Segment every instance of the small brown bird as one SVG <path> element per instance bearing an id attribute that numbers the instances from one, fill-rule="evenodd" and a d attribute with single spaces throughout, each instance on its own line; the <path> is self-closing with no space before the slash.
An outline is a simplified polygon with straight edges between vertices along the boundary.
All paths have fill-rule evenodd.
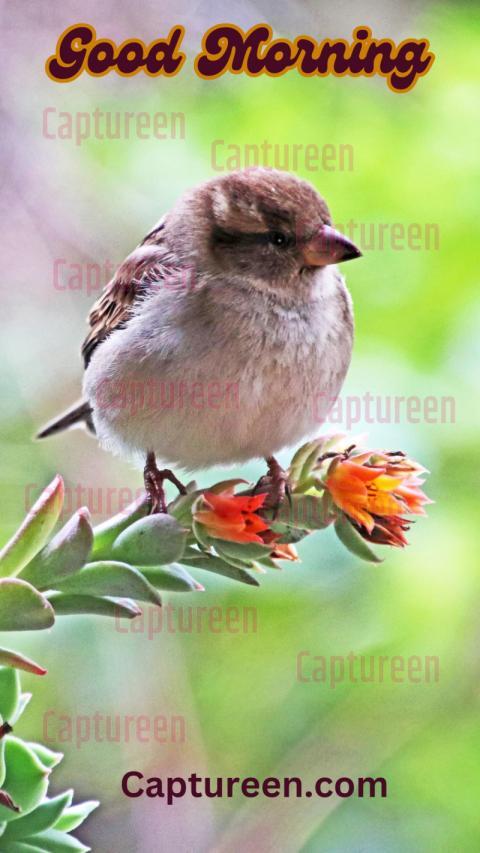
<path id="1" fill-rule="evenodd" d="M 170 479 L 182 491 L 182 484 L 169 469 L 158 470 L 155 459 L 189 470 L 265 457 L 274 501 L 282 498 L 286 480 L 273 454 L 313 433 L 318 427 L 318 413 L 313 403 L 320 393 L 333 402 L 339 392 L 351 359 L 353 320 L 351 299 L 336 264 L 362 254 L 346 237 L 333 229 L 327 204 L 312 185 L 290 174 L 266 168 L 251 168 L 209 180 L 183 196 L 124 261 L 89 314 L 90 330 L 82 348 L 85 363 L 84 400 L 39 433 L 41 438 L 82 422 L 97 435 L 102 446 L 145 464 L 145 482 L 154 510 L 165 510 L 164 479 Z"/>

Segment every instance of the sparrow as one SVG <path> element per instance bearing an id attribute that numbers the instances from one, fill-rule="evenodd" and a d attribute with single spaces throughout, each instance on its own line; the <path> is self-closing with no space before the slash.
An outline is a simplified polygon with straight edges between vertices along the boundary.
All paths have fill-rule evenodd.
<path id="1" fill-rule="evenodd" d="M 82 348 L 85 370 L 82 401 L 39 432 L 39 439 L 80 423 L 97 436 L 101 446 L 143 465 L 145 485 L 153 511 L 166 511 L 164 480 L 171 480 L 182 494 L 183 485 L 170 468 L 157 468 L 157 461 L 188 471 L 263 457 L 267 462 L 271 502 L 282 501 L 286 486 L 284 472 L 274 456 L 283 448 L 293 445 L 316 431 L 320 422 L 314 402 L 320 393 L 333 403 L 341 388 L 351 359 L 354 326 L 352 300 L 336 264 L 361 256 L 357 246 L 333 228 L 327 203 L 311 184 L 287 172 L 255 167 L 212 178 L 184 194 L 122 263 L 89 313 L 89 331 Z M 231 398 L 199 405 L 199 390 L 236 388 L 235 406 Z"/>

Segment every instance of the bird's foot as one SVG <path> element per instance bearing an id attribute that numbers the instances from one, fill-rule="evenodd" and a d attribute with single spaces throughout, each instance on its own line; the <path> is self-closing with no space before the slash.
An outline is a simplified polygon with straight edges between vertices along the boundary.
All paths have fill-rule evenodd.
<path id="1" fill-rule="evenodd" d="M 291 503 L 291 492 L 286 471 L 280 465 L 274 457 L 270 457 L 266 460 L 268 468 L 267 474 L 260 478 L 255 487 L 254 492 L 259 493 L 265 491 L 267 495 L 262 509 L 273 510 L 275 519 L 286 497 Z"/>
<path id="2" fill-rule="evenodd" d="M 165 491 L 163 485 L 166 479 L 171 482 L 176 486 L 180 494 L 186 494 L 186 488 L 178 479 L 170 469 L 158 469 L 154 453 L 150 451 L 147 455 L 144 471 L 144 482 L 146 491 L 149 497 L 151 506 L 150 510 L 151 514 L 158 513 L 167 513 L 167 507 Z"/>

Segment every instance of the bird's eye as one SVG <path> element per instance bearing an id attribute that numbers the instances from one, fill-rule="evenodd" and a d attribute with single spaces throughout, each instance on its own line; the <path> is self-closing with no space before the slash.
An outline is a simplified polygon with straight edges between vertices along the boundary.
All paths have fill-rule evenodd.
<path id="1" fill-rule="evenodd" d="M 281 248 L 285 248 L 288 242 L 287 238 L 285 234 L 279 231 L 273 231 L 269 233 L 268 238 L 270 243 L 275 246 Z"/>

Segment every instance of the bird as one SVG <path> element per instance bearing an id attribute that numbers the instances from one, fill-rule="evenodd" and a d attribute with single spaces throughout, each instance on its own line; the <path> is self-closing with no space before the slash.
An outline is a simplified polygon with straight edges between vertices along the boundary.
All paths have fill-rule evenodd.
<path id="1" fill-rule="evenodd" d="M 360 250 L 343 234 L 335 230 L 327 203 L 312 184 L 288 172 L 262 167 L 251 167 L 214 177 L 185 192 L 121 264 L 88 314 L 89 330 L 82 349 L 85 370 L 82 401 L 45 427 L 37 436 L 41 439 L 80 424 L 96 435 L 101 446 L 144 467 L 144 481 L 153 512 L 166 512 L 164 483 L 171 480 L 182 495 L 186 490 L 173 468 L 189 471 L 259 459 L 266 459 L 270 506 L 282 502 L 289 483 L 276 457 L 281 450 L 313 434 L 320 422 L 314 401 L 320 394 L 333 403 L 340 391 L 351 360 L 354 326 L 352 299 L 337 264 L 362 256 Z"/>

